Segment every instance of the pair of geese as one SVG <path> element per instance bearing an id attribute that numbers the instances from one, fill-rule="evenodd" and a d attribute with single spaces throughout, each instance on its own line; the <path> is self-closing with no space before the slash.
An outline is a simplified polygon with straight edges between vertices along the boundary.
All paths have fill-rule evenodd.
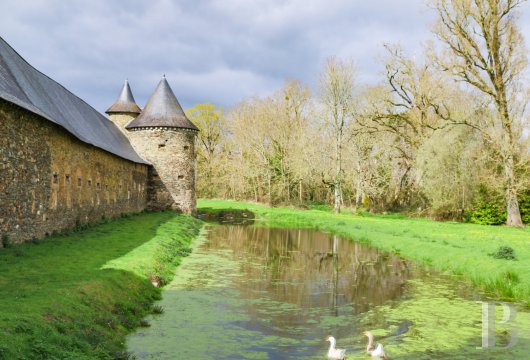
<path id="1" fill-rule="evenodd" d="M 373 334 L 369 331 L 367 331 L 362 334 L 368 338 L 367 352 L 372 358 L 377 359 L 382 359 L 387 360 L 388 358 L 385 352 L 384 353 L 383 345 L 379 343 L 375 348 L 374 345 L 374 339 Z M 327 355 L 328 359 L 335 360 L 344 360 L 345 358 L 346 349 L 335 349 L 336 339 L 332 336 L 328 336 L 325 340 L 330 342 L 330 346 Z"/>

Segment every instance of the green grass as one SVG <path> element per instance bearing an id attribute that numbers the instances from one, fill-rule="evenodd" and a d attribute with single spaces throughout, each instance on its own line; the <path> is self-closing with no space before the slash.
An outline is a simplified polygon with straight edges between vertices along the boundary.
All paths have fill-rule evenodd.
<path id="1" fill-rule="evenodd" d="M 393 252 L 407 258 L 432 267 L 440 271 L 456 275 L 471 282 L 475 287 L 498 299 L 519 302 L 530 307 L 530 228 L 512 228 L 501 226 L 488 226 L 450 222 L 438 222 L 420 218 L 409 218 L 397 216 L 352 215 L 346 211 L 340 214 L 333 214 L 326 209 L 301 210 L 289 208 L 271 208 L 263 205 L 241 202 L 218 200 L 200 200 L 198 205 L 201 211 L 219 211 L 223 209 L 247 209 L 255 213 L 258 219 L 262 220 L 264 224 L 272 226 L 312 228 L 329 232 L 385 250 Z M 515 250 L 517 260 L 495 259 L 492 255 L 503 245 L 509 246 Z"/>
<path id="2" fill-rule="evenodd" d="M 56 236 L 0 251 L 0 359 L 98 359 L 127 358 L 128 354 L 124 350 L 125 335 L 140 325 L 141 319 L 153 310 L 153 302 L 161 297 L 161 291 L 150 283 L 153 279 L 164 283 L 169 281 L 181 257 L 188 254 L 190 241 L 198 235 L 202 222 L 191 217 L 166 213 L 145 213 L 128 218 L 115 220 L 68 235 Z"/>

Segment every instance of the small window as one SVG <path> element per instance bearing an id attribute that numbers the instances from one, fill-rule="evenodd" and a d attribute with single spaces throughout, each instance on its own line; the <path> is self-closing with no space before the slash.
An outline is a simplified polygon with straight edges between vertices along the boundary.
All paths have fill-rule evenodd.
<path id="1" fill-rule="evenodd" d="M 158 148 L 162 148 L 166 146 L 166 144 L 164 143 L 160 143 L 159 145 L 158 143 Z"/>
<path id="2" fill-rule="evenodd" d="M 65 176 L 65 180 L 67 185 L 71 184 L 70 183 L 70 175 L 68 174 L 66 175 Z"/>
<path id="3" fill-rule="evenodd" d="M 184 179 L 184 175 L 178 175 L 178 179 Z"/>
<path id="4" fill-rule="evenodd" d="M 58 184 L 59 180 L 59 177 L 57 173 L 54 173 L 53 176 L 53 184 Z"/>
<path id="5" fill-rule="evenodd" d="M 101 189 L 101 184 L 98 182 L 97 181 L 96 187 L 98 190 Z"/>
<path id="6" fill-rule="evenodd" d="M 89 179 L 87 182 L 88 187 L 91 187 L 92 185 L 92 180 Z"/>
<path id="7" fill-rule="evenodd" d="M 78 182 L 77 183 L 78 187 L 81 187 L 82 185 L 82 181 L 81 177 L 78 177 Z"/>
<path id="8" fill-rule="evenodd" d="M 185 145 L 184 148 L 184 150 L 189 150 L 189 146 L 187 145 Z"/>

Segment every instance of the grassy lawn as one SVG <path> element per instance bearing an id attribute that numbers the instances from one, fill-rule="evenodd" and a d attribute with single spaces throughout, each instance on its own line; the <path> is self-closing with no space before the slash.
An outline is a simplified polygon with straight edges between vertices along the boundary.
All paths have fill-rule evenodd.
<path id="1" fill-rule="evenodd" d="M 190 241 L 197 236 L 203 223 L 193 217 L 166 213 L 146 213 L 112 221 L 68 235 L 58 235 L 40 241 L 0 250 L 0 359 L 97 359 L 128 358 L 124 348 L 125 335 L 140 324 L 140 320 L 153 310 L 153 301 L 160 298 L 160 290 L 152 285 L 150 281 L 168 282 L 181 257 L 188 254 Z"/>
<path id="2" fill-rule="evenodd" d="M 469 281 L 479 289 L 496 298 L 521 303 L 526 306 L 530 306 L 530 228 L 511 228 L 499 226 L 488 226 L 450 222 L 439 222 L 418 218 L 407 218 L 397 215 L 368 215 L 360 216 L 345 212 L 335 215 L 326 210 L 302 210 L 287 208 L 272 208 L 262 205 L 241 202 L 218 200 L 201 200 L 198 204 L 200 210 L 214 212 L 224 209 L 247 209 L 255 213 L 258 219 L 271 226 L 313 228 L 329 232 L 398 254 L 406 258 L 412 259 L 441 271 L 457 275 Z M 502 244 L 514 248 L 517 260 L 496 259 L 489 255 L 495 252 Z"/>

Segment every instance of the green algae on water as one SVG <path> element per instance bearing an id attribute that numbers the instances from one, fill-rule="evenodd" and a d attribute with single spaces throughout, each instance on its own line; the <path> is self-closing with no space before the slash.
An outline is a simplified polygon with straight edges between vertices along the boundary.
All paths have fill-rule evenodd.
<path id="1" fill-rule="evenodd" d="M 160 304 L 166 310 L 163 315 L 150 317 L 151 328 L 140 330 L 128 339 L 129 349 L 139 358 L 172 359 L 176 358 L 203 359 L 324 359 L 327 347 L 324 337 L 331 334 L 338 338 L 338 346 L 348 348 L 348 359 L 366 359 L 365 340 L 361 335 L 364 330 L 371 330 L 384 345 L 392 359 L 523 359 L 528 350 L 529 338 L 530 320 L 528 312 L 519 312 L 514 324 L 519 330 L 519 343 L 512 349 L 477 350 L 481 343 L 481 305 L 477 294 L 470 292 L 447 277 L 436 275 L 398 257 L 326 234 L 306 230 L 225 226 L 210 228 L 207 238 L 195 243 L 192 255 L 183 260 L 172 283 L 166 287 Z M 506 325 L 497 328 L 498 346 L 504 346 L 511 331 Z"/>

